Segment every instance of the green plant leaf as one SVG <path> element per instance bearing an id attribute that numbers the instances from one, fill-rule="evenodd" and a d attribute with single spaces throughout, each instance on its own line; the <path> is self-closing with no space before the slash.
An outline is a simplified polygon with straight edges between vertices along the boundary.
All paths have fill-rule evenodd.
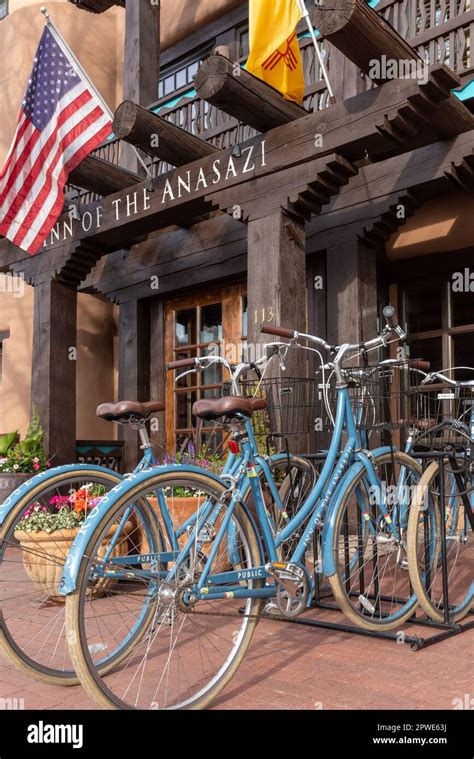
<path id="1" fill-rule="evenodd" d="M 18 433 L 17 431 L 13 432 L 7 433 L 0 437 L 0 456 L 5 456 L 15 441 L 17 437 Z"/>

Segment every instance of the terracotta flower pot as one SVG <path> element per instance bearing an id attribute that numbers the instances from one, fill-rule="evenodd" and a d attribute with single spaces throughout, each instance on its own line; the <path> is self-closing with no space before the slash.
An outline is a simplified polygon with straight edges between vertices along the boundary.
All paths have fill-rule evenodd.
<path id="1" fill-rule="evenodd" d="M 36 532 L 16 531 L 15 535 L 23 549 L 22 556 L 24 567 L 29 578 L 46 594 L 49 600 L 65 603 L 65 597 L 58 594 L 65 561 L 78 532 L 78 528 L 69 530 L 61 530 L 51 533 L 40 531 Z M 93 595 L 100 595 L 112 585 L 114 581 L 110 579 L 101 579 L 96 582 L 92 591 Z M 104 557 L 117 528 L 113 525 L 109 530 L 106 538 L 102 543 L 98 553 L 100 557 Z M 128 540 L 123 540 L 112 550 L 111 557 L 126 556 L 129 550 Z M 134 527 L 131 523 L 126 522 L 125 531 L 127 536 Z"/>
<path id="2" fill-rule="evenodd" d="M 169 502 L 170 513 L 175 530 L 183 525 L 197 510 L 199 505 L 203 503 L 202 498 L 190 497 L 173 497 Z M 227 554 L 225 538 L 220 545 L 218 554 L 214 562 L 213 572 L 222 572 L 227 570 L 231 567 Z M 165 537 L 166 533 L 159 506 L 156 498 L 147 498 L 148 502 L 152 505 L 153 509 L 157 515 Z M 141 553 L 149 553 L 149 547 L 147 537 L 142 533 Z M 178 540 L 179 548 L 183 548 L 188 537 L 184 533 Z M 212 548 L 212 543 L 207 543 L 202 548 L 204 554 L 209 555 Z M 217 532 L 222 521 L 223 515 L 221 515 L 217 521 L 215 527 Z"/>

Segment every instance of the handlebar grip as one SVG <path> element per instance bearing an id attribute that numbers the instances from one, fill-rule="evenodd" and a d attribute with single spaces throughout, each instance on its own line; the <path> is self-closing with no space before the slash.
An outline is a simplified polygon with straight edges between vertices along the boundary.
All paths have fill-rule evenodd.
<path id="1" fill-rule="evenodd" d="M 190 359 L 186 359 L 170 362 L 166 364 L 166 370 L 171 370 L 184 368 L 191 367 L 196 367 L 196 359 L 191 357 Z"/>
<path id="2" fill-rule="evenodd" d="M 414 369 L 425 372 L 429 372 L 431 366 L 430 362 L 422 359 L 409 359 L 408 364 L 409 368 Z"/>
<path id="3" fill-rule="evenodd" d="M 397 315 L 395 309 L 392 305 L 388 305 L 383 309 L 383 314 L 386 320 L 388 326 L 392 329 L 396 329 L 399 325 Z"/>
<path id="4" fill-rule="evenodd" d="M 261 333 L 291 339 L 296 335 L 294 330 L 287 329 L 283 327 L 278 327 L 268 323 L 263 323 L 260 329 Z"/>

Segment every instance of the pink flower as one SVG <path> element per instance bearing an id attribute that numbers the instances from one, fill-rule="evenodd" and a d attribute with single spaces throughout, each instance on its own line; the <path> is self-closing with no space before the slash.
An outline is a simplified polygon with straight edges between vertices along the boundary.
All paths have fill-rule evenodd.
<path id="1" fill-rule="evenodd" d="M 70 505 L 69 498 L 68 496 L 54 496 L 54 497 L 50 499 L 50 505 L 55 506 L 55 507 L 58 511 L 65 507 L 69 506 Z"/>
<path id="2" fill-rule="evenodd" d="M 34 463 L 33 468 L 36 472 L 37 471 L 41 468 L 40 467 L 39 463 Z"/>
<path id="3" fill-rule="evenodd" d="M 39 458 L 37 457 L 36 456 L 33 460 L 33 461 L 35 464 L 39 464 Z"/>

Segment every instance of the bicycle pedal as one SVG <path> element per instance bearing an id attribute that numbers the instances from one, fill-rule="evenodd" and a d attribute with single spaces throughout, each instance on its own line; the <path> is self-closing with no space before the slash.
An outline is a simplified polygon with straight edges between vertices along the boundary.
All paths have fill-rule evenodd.
<path id="1" fill-rule="evenodd" d="M 275 580 L 277 584 L 283 587 L 290 597 L 295 598 L 299 597 L 301 593 L 301 589 L 302 583 L 305 587 L 307 583 L 307 577 L 304 569 L 296 564 L 289 562 L 270 562 L 265 567 L 265 569 L 271 577 Z"/>
<path id="2" fill-rule="evenodd" d="M 277 603 L 273 601 L 268 601 L 263 610 L 263 615 L 281 618 L 282 615 L 279 607 Z"/>

